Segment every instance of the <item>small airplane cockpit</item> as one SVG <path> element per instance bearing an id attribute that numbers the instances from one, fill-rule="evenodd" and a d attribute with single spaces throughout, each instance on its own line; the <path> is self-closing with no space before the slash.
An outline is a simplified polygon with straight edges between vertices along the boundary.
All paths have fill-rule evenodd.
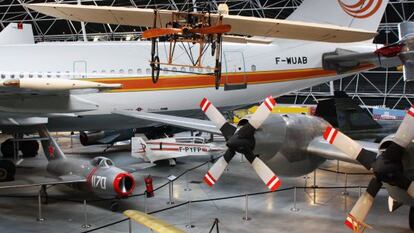
<path id="1" fill-rule="evenodd" d="M 106 167 L 110 167 L 114 166 L 114 162 L 112 160 L 105 157 L 100 156 L 95 158 L 91 161 L 91 162 L 93 166 Z"/>

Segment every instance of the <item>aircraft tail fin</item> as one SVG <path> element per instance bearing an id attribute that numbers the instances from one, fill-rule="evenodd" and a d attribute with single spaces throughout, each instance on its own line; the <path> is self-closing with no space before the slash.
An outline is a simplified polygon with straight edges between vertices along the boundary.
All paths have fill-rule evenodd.
<path id="1" fill-rule="evenodd" d="M 43 138 L 47 138 L 50 140 L 41 140 L 42 147 L 45 155 L 48 161 L 52 160 L 61 159 L 66 159 L 66 157 L 54 138 L 52 137 L 46 127 L 42 126 L 41 126 L 38 131 L 40 137 Z"/>
<path id="2" fill-rule="evenodd" d="M 321 117 L 327 121 L 333 126 L 340 129 L 341 131 L 374 129 L 382 128 L 380 124 L 374 120 L 368 111 L 363 109 L 352 99 L 344 92 L 340 91 L 335 91 L 334 98 L 319 101 L 314 115 Z"/>
<path id="3" fill-rule="evenodd" d="M 149 152 L 150 154 L 151 152 L 151 148 L 150 148 L 142 137 L 132 137 L 131 140 L 131 156 L 134 157 L 143 159 L 146 161 L 150 161 L 147 156 Z"/>
<path id="4" fill-rule="evenodd" d="M 13 23 L 9 23 L 0 33 L 0 44 L 34 44 L 34 36 L 31 24 Z"/>
<path id="5" fill-rule="evenodd" d="M 333 24 L 333 25 L 349 27 L 368 30 L 371 31 L 377 31 L 379 25 L 383 16 L 389 0 L 304 0 L 303 2 L 287 19 L 292 20 L 316 23 Z"/>

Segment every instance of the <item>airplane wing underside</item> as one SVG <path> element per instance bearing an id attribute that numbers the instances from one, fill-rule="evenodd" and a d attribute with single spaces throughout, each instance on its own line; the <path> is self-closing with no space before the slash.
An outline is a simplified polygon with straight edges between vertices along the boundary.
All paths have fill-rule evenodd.
<path id="1" fill-rule="evenodd" d="M 146 120 L 174 126 L 188 129 L 201 131 L 221 135 L 220 130 L 210 121 L 184 117 L 180 117 L 162 114 L 150 113 L 125 110 L 120 110 L 112 112 L 112 113 L 120 115 L 134 118 L 142 120 Z"/>
<path id="2" fill-rule="evenodd" d="M 63 176 L 51 178 L 52 177 L 46 177 L 42 180 L 23 180 L 7 182 L 2 182 L 0 189 L 28 188 L 46 185 L 68 184 L 75 183 L 81 183 L 86 182 L 86 179 L 82 177 L 74 175 L 66 175 L 68 176 Z"/>

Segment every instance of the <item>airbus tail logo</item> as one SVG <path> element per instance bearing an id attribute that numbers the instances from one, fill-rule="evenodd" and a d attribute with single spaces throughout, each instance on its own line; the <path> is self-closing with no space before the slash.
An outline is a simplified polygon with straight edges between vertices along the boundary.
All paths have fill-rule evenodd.
<path id="1" fill-rule="evenodd" d="M 344 3 L 344 0 L 338 0 L 338 2 L 341 7 L 344 11 L 344 12 L 353 17 L 362 19 L 367 18 L 375 14 L 381 6 L 382 4 L 382 0 L 357 0 L 356 4 L 355 1 L 356 0 L 352 0 L 355 2 L 350 4 L 348 3 Z"/>

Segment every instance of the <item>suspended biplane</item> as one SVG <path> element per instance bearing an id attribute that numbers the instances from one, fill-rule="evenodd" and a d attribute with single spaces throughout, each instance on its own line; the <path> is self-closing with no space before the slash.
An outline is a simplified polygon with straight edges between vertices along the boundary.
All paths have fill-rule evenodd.
<path id="1" fill-rule="evenodd" d="M 152 40 L 150 63 L 152 70 L 151 74 L 154 84 L 158 81 L 161 66 L 189 67 L 192 74 L 197 70 L 207 70 L 205 74 L 214 76 L 216 89 L 220 86 L 221 71 L 222 41 L 228 39 L 247 42 L 253 36 L 328 42 L 344 43 L 368 40 L 378 34 L 374 31 L 324 24 L 264 18 L 229 15 L 227 5 L 220 5 L 217 13 L 205 12 L 188 12 L 168 10 L 147 9 L 120 7 L 56 4 L 28 4 L 27 7 L 41 13 L 63 19 L 88 22 L 146 27 L 151 28 L 143 32 L 142 39 L 148 39 Z M 175 49 L 179 44 L 182 48 L 186 45 L 185 51 L 189 59 L 188 64 L 177 64 L 175 54 Z M 168 44 L 168 53 L 166 61 L 161 61 L 158 55 L 158 44 L 161 40 Z M 211 49 L 211 55 L 215 57 L 215 64 L 211 66 L 203 64 L 203 58 L 209 49 Z M 199 51 L 197 55 L 193 55 L 192 49 Z M 183 72 L 176 70 L 170 70 L 176 72 Z"/>

